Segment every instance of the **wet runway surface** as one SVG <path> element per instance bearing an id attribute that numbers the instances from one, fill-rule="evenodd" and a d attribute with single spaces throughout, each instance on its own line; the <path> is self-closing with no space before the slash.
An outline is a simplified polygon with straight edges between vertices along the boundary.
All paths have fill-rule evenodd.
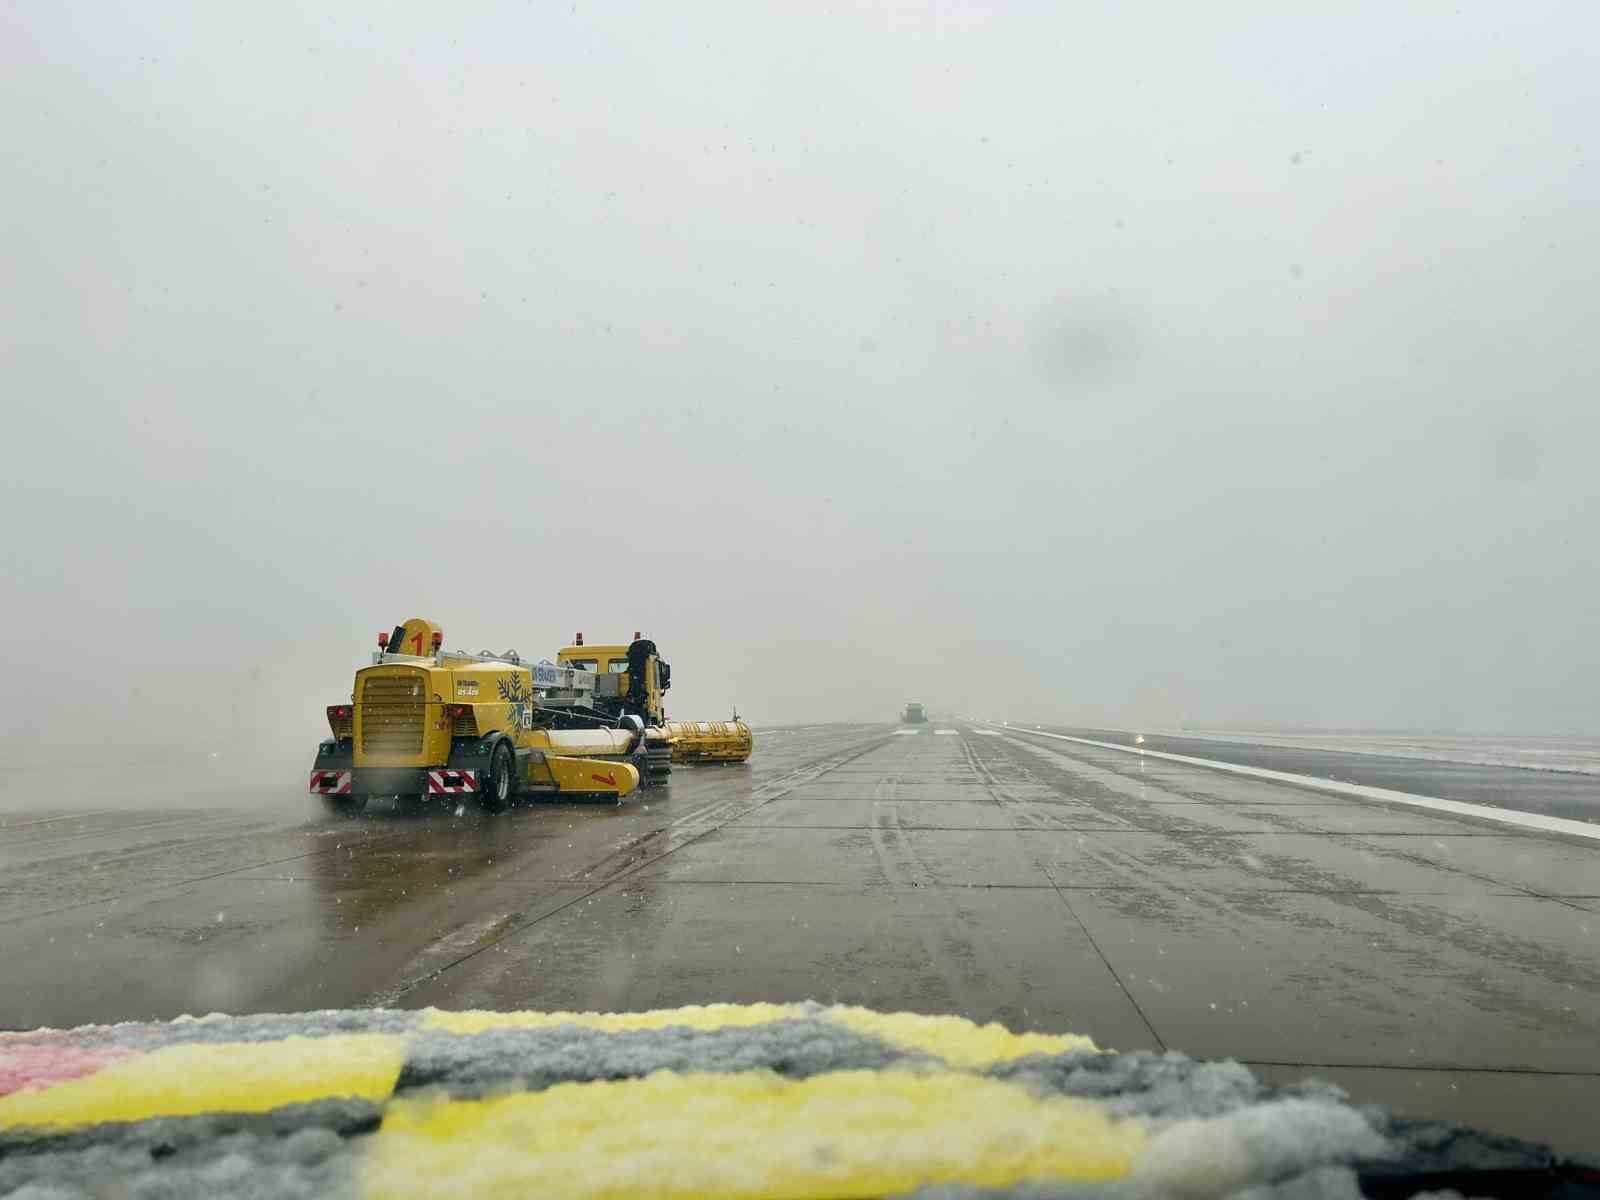
<path id="1" fill-rule="evenodd" d="M 1541 770 L 1390 755 L 1229 741 L 1216 737 L 1188 737 L 1152 734 L 1143 736 L 1145 749 L 1192 756 L 1345 782 L 1591 822 L 1600 822 L 1600 776 L 1575 771 Z M 1136 734 L 1124 731 L 1046 726 L 1052 731 L 1083 738 L 1133 746 Z"/>
<path id="2" fill-rule="evenodd" d="M 356 822 L 328 817 L 292 789 L 262 789 L 259 801 L 119 797 L 115 806 L 35 800 L 0 810 L 0 1024 L 8 1028 L 338 1006 L 638 1009 L 715 1001 L 815 999 L 999 1020 L 1017 1029 L 1085 1032 L 1108 1048 L 1175 1048 L 1200 1057 L 1237 1057 L 1270 1078 L 1329 1077 L 1363 1099 L 1591 1150 L 1600 1078 L 1600 848 L 1559 837 L 1339 797 L 1114 751 L 959 725 L 905 733 L 892 727 L 816 727 L 763 733 L 746 768 L 679 768 L 670 787 L 618 805 L 532 805 L 486 819 L 469 807 L 406 814 L 377 805 Z"/>

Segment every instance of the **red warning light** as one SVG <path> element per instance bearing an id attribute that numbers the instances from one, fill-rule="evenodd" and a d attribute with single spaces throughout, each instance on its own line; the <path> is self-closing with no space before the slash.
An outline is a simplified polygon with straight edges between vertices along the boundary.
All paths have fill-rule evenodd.
<path id="1" fill-rule="evenodd" d="M 437 652 L 441 648 L 442 642 L 442 632 L 437 630 L 433 632 L 431 642 L 433 650 Z"/>
<path id="2" fill-rule="evenodd" d="M 576 633 L 574 644 L 579 646 L 583 646 L 583 633 L 580 631 Z"/>
<path id="3" fill-rule="evenodd" d="M 389 641 L 389 633 L 386 631 L 379 631 L 377 635 L 377 643 L 381 651 L 386 648 Z"/>
<path id="4" fill-rule="evenodd" d="M 468 705 L 456 704 L 448 706 L 447 713 L 453 719 L 459 719 L 467 717 L 471 711 Z"/>

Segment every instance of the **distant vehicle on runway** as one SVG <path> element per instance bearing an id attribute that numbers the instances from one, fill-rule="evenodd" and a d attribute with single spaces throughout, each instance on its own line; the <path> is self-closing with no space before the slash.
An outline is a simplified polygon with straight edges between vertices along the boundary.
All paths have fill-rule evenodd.
<path id="1" fill-rule="evenodd" d="M 917 702 L 908 702 L 901 717 L 903 723 L 914 724 L 926 723 L 928 719 L 924 705 Z"/>

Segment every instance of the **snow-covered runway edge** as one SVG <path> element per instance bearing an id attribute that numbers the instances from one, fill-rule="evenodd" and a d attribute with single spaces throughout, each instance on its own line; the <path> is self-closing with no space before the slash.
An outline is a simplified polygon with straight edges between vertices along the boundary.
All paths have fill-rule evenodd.
<path id="1" fill-rule="evenodd" d="M 1082 1036 L 1014 1032 L 961 1019 L 808 1004 L 717 1005 L 629 1014 L 361 1010 L 199 1019 L 0 1034 L 0 1195 L 104 1195 L 220 1196 L 597 1195 L 765 1196 L 1022 1195 L 1030 1188 L 1093 1185 L 1097 1195 L 1219 1197 L 1252 1187 L 1252 1196 L 1353 1197 L 1361 1181 L 1464 1168 L 1545 1169 L 1556 1161 L 1543 1150 L 1353 1106 L 1333 1087 L 1268 1088 L 1237 1062 L 1198 1062 L 1177 1054 L 1102 1052 Z"/>
<path id="2" fill-rule="evenodd" d="M 990 726 L 991 732 L 1079 744 L 1141 757 L 1206 768 L 1215 771 L 1301 787 L 1356 799 L 1418 808 L 1541 832 L 1600 842 L 1600 825 L 1571 819 L 1436 797 L 1248 765 L 1015 726 Z"/>

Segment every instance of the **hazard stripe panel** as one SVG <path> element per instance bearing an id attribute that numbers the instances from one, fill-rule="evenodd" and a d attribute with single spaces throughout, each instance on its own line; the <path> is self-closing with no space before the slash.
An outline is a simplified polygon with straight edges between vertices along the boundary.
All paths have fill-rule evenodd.
<path id="1" fill-rule="evenodd" d="M 314 793 L 330 795 L 351 795 L 353 779 L 353 770 L 311 770 L 309 790 Z"/>
<path id="2" fill-rule="evenodd" d="M 450 795 L 475 792 L 477 788 L 477 772 L 474 768 L 462 770 L 428 770 L 428 788 L 430 794 Z"/>

